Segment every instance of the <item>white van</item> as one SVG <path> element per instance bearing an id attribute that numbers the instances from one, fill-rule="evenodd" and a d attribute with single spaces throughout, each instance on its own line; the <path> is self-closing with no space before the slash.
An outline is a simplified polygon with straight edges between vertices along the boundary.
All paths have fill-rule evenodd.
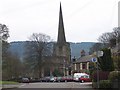
<path id="1" fill-rule="evenodd" d="M 74 73 L 73 79 L 75 80 L 73 81 L 79 81 L 79 78 L 81 78 L 81 76 L 87 75 L 89 74 L 83 73 Z"/>

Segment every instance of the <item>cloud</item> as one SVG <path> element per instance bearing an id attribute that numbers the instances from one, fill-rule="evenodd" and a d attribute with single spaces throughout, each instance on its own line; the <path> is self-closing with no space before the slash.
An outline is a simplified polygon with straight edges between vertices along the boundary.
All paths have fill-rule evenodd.
<path id="1" fill-rule="evenodd" d="M 58 25 L 59 13 L 59 6 L 60 0 L 1 0 L 0 7 L 0 21 L 8 26 L 9 26 L 10 34 L 9 42 L 10 41 L 21 41 L 28 40 L 28 36 L 29 36 L 33 33 L 39 32 L 44 33 L 49 35 L 55 40 L 57 40 Z M 77 42 L 88 41 L 97 41 L 97 39 L 102 33 L 112 31 L 113 28 L 117 26 L 117 8 L 118 0 L 61 0 L 62 5 L 62 9 L 63 13 L 64 24 L 66 35 L 67 41 Z"/>

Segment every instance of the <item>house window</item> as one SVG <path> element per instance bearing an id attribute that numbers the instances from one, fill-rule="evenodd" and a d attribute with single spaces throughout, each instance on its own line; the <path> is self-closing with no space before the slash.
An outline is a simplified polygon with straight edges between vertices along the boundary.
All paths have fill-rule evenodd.
<path id="1" fill-rule="evenodd" d="M 75 70 L 77 70 L 76 64 L 74 64 L 75 66 Z"/>
<path id="2" fill-rule="evenodd" d="M 86 64 L 84 62 L 82 65 L 82 69 L 86 69 Z"/>

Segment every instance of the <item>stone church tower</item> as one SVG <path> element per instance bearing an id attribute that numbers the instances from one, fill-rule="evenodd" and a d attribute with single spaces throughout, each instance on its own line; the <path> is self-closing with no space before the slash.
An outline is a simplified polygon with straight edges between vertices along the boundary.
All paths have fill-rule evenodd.
<path id="1" fill-rule="evenodd" d="M 71 58 L 70 54 L 71 56 L 70 52 L 71 54 L 70 45 L 67 41 L 66 43 L 66 40 L 64 28 L 64 24 L 63 20 L 62 11 L 61 2 L 60 4 L 59 19 L 58 30 L 58 34 L 57 43 L 54 44 L 53 56 L 57 57 L 58 58 L 62 58 L 60 59 L 59 59 L 61 63 L 63 63 L 65 67 L 63 68 L 66 68 L 68 71 L 68 67 L 70 63 L 70 56 Z"/>
<path id="2" fill-rule="evenodd" d="M 44 66 L 43 67 L 41 70 L 41 77 L 42 77 L 46 76 L 45 72 L 49 73 L 48 72 L 48 71 L 45 70 L 49 70 L 50 76 L 53 75 L 54 75 L 55 70 L 56 70 L 60 73 L 64 74 L 64 76 L 72 74 L 71 73 L 71 71 L 69 67 L 70 63 L 71 52 L 70 48 L 70 44 L 67 42 L 66 41 L 65 33 L 64 28 L 63 18 L 62 14 L 62 10 L 61 3 L 60 4 L 59 18 L 58 29 L 58 36 L 57 41 L 58 42 L 54 43 L 53 50 L 53 55 L 51 56 L 46 56 L 42 59 L 49 65 L 46 66 L 48 67 Z M 45 69 L 46 67 L 48 69 Z"/>

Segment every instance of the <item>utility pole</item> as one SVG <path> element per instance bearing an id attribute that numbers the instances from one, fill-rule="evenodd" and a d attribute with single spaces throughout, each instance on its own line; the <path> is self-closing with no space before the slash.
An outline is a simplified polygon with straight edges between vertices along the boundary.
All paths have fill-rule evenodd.
<path id="1" fill-rule="evenodd" d="M 97 68 L 97 86 L 99 89 L 99 70 L 98 63 L 98 59 L 96 58 L 92 58 L 92 62 L 96 62 Z M 98 56 L 98 54 L 96 53 L 97 58 Z"/>
<path id="2" fill-rule="evenodd" d="M 97 85 L 99 89 L 99 71 L 98 62 L 98 58 L 97 61 Z"/>
<path id="3" fill-rule="evenodd" d="M 97 78 L 98 82 L 98 89 L 99 87 L 99 69 L 98 64 L 99 64 L 97 59 L 97 76 L 98 80 Z M 97 57 L 102 57 L 104 53 L 102 52 L 104 51 L 98 51 L 97 53 Z"/>
<path id="4" fill-rule="evenodd" d="M 99 89 L 99 69 L 98 65 L 99 63 L 97 58 L 93 58 L 92 61 L 92 62 L 96 62 L 97 66 L 97 86 Z M 103 56 L 103 51 L 98 51 L 96 54 L 97 57 L 99 57 Z"/>

